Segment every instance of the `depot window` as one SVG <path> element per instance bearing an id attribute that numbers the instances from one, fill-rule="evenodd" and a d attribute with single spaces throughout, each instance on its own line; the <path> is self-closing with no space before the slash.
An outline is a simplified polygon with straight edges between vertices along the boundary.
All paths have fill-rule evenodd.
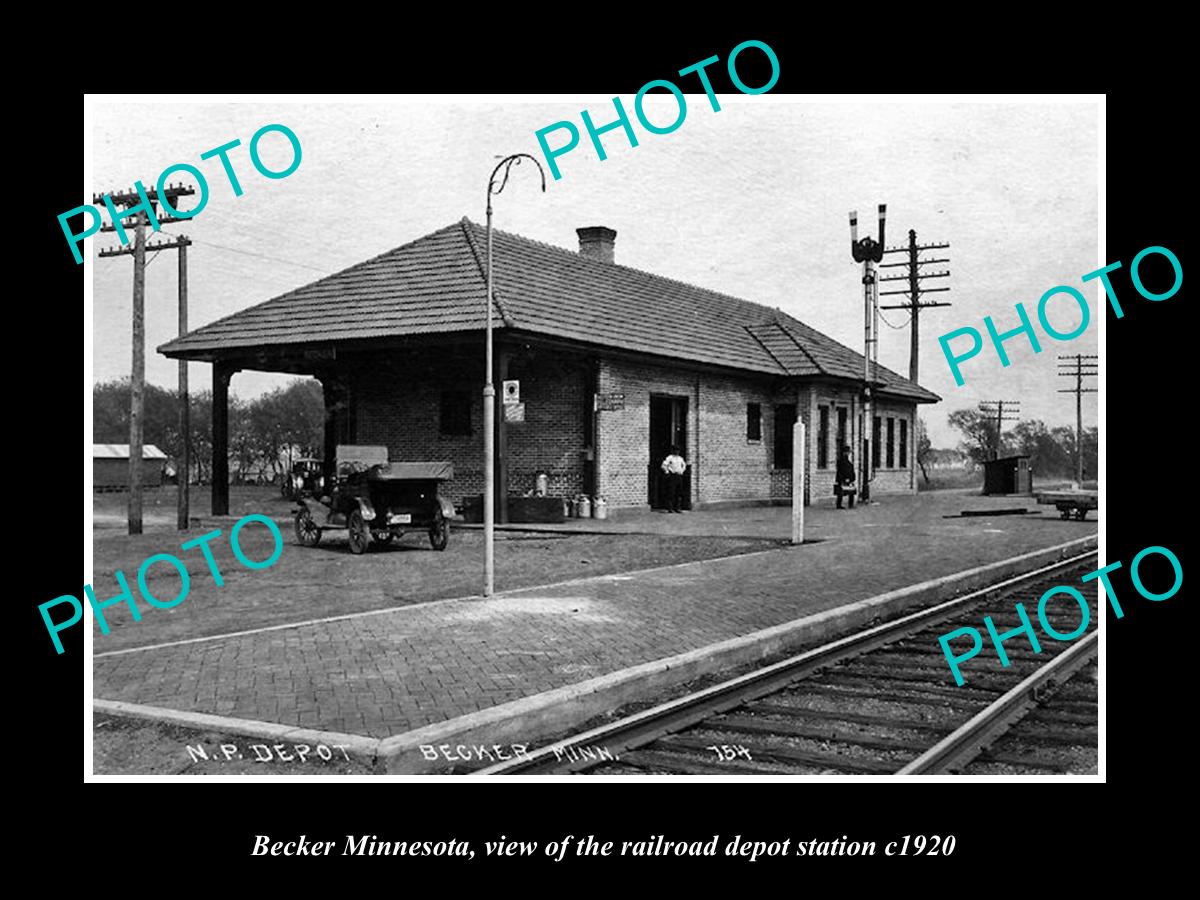
<path id="1" fill-rule="evenodd" d="M 821 405 L 818 409 L 817 462 L 817 467 L 823 469 L 829 467 L 829 411 L 829 406 Z"/>
<path id="2" fill-rule="evenodd" d="M 791 469 L 793 454 L 793 427 L 796 421 L 797 408 L 795 404 L 782 404 L 774 407 L 774 460 L 773 464 L 775 469 Z"/>
<path id="3" fill-rule="evenodd" d="M 746 435 L 747 440 L 753 442 L 761 441 L 762 437 L 762 408 L 760 403 L 747 403 L 747 412 Z"/>
<path id="4" fill-rule="evenodd" d="M 440 434 L 447 436 L 462 436 L 471 434 L 471 394 L 467 391 L 452 390 L 441 392 L 440 415 Z"/>

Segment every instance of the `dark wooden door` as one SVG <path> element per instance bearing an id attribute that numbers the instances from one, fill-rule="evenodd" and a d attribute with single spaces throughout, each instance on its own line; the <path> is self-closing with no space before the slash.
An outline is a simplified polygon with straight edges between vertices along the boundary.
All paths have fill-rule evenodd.
<path id="1" fill-rule="evenodd" d="M 666 504 L 663 475 L 661 465 L 673 446 L 678 447 L 681 455 L 688 461 L 687 430 L 688 398 L 684 396 L 652 395 L 650 399 L 648 482 L 648 502 L 652 508 L 665 508 Z M 691 469 L 690 464 L 685 474 L 683 504 L 685 508 L 690 508 L 690 481 Z"/>

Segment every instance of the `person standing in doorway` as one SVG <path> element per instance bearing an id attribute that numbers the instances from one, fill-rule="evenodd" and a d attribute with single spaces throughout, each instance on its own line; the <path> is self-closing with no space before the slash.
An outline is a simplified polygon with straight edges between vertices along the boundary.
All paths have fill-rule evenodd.
<path id="1" fill-rule="evenodd" d="M 836 509 L 842 509 L 842 497 L 847 495 L 849 508 L 854 508 L 856 488 L 856 479 L 854 467 L 850 457 L 849 446 L 843 445 L 840 450 L 837 465 L 834 492 L 836 499 Z"/>
<path id="2" fill-rule="evenodd" d="M 669 454 L 664 460 L 661 466 L 666 478 L 668 512 L 675 513 L 681 513 L 684 474 L 687 467 L 687 463 L 680 453 L 679 446 L 672 446 Z"/>

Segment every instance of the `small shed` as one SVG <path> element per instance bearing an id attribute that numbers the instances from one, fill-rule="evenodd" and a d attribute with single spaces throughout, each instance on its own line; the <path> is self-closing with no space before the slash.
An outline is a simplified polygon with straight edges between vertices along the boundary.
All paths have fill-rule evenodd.
<path id="1" fill-rule="evenodd" d="M 129 487 L 129 465 L 130 453 L 128 444 L 93 444 L 93 485 L 95 490 L 123 490 Z M 152 444 L 144 444 L 143 449 L 143 487 L 158 487 L 162 485 L 164 468 L 168 458 L 164 452 Z"/>
<path id="2" fill-rule="evenodd" d="M 1021 455 L 1001 458 L 985 461 L 984 495 L 1004 494 L 1020 494 L 1027 495 L 1032 493 L 1029 457 Z"/>

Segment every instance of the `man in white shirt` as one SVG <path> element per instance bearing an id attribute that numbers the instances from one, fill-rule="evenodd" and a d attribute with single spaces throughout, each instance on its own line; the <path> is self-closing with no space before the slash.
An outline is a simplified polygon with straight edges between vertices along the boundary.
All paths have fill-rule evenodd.
<path id="1" fill-rule="evenodd" d="M 666 477 L 668 512 L 675 513 L 681 513 L 684 474 L 687 467 L 687 463 L 680 453 L 679 446 L 672 446 L 670 453 L 664 460 L 661 467 Z"/>

